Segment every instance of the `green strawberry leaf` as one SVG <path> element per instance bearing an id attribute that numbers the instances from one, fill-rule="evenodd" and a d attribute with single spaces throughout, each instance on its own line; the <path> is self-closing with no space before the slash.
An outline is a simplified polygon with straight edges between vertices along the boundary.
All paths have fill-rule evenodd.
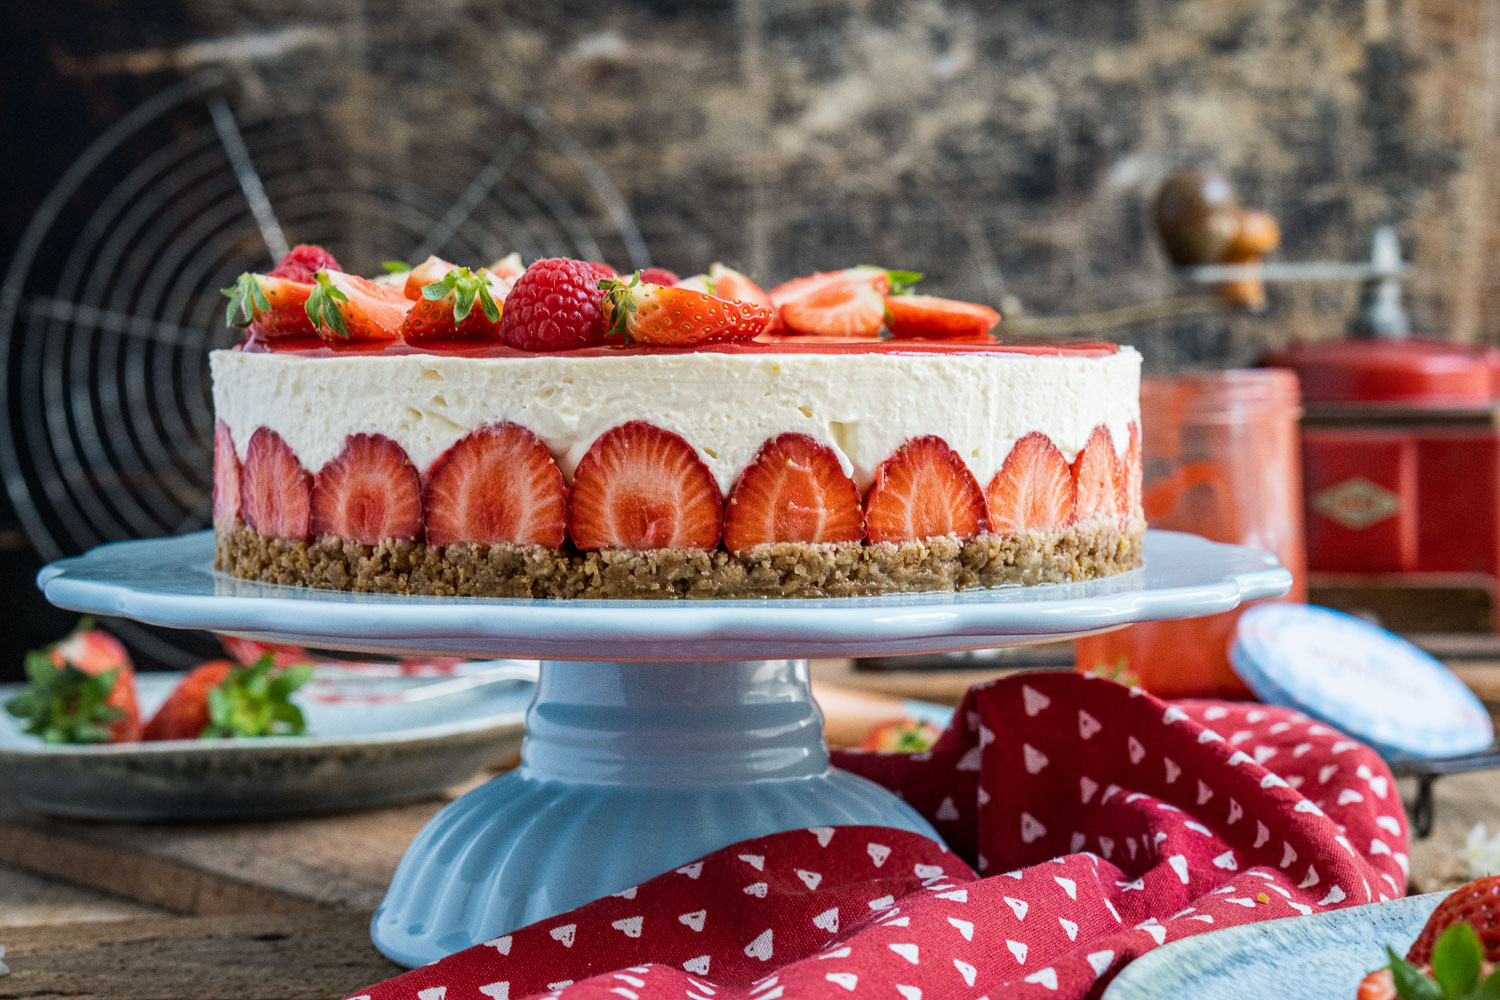
<path id="1" fill-rule="evenodd" d="M 1499 968 L 1482 981 L 1478 985 L 1470 994 L 1471 1000 L 1500 1000 L 1500 970 Z"/>
<path id="2" fill-rule="evenodd" d="M 348 338 L 349 334 L 342 314 L 337 304 L 349 302 L 347 295 L 332 284 L 325 269 L 321 269 L 315 273 L 316 282 L 305 306 L 305 312 L 316 330 L 328 329 L 339 336 Z"/>
<path id="3" fill-rule="evenodd" d="M 911 293 L 919 281 L 923 279 L 923 274 L 918 272 L 898 270 L 887 270 L 886 274 L 890 285 L 889 295 L 901 295 Z"/>
<path id="4" fill-rule="evenodd" d="M 622 337 L 625 345 L 630 344 L 630 317 L 638 309 L 631 291 L 640 285 L 642 272 L 638 269 L 627 282 L 618 278 L 604 278 L 599 281 L 597 287 L 605 292 L 605 300 L 609 307 L 611 318 L 610 326 L 607 335 Z"/>
<path id="5" fill-rule="evenodd" d="M 479 286 L 479 300 L 483 311 L 488 321 L 493 323 L 499 321 L 501 314 L 500 308 L 493 296 L 489 282 L 486 278 Z"/>
<path id="6" fill-rule="evenodd" d="M 55 665 L 46 651 L 31 651 L 26 655 L 25 668 L 29 683 L 27 688 L 6 700 L 4 710 L 22 722 L 22 730 L 49 743 L 99 743 L 111 740 L 107 726 L 123 717 L 123 710 L 106 702 L 120 673 L 118 669 L 96 674 L 89 674 L 69 664 Z"/>
<path id="7" fill-rule="evenodd" d="M 277 735 L 299 735 L 305 732 L 306 722 L 301 710 L 290 701 L 290 696 L 310 679 L 313 669 L 310 665 L 299 665 L 282 668 L 275 665 L 274 656 L 269 653 L 252 665 L 232 667 L 222 682 L 207 692 L 210 721 L 199 736 L 206 739 L 235 736 L 254 737 Z"/>
<path id="8" fill-rule="evenodd" d="M 1466 923 L 1457 923 L 1445 930 L 1434 946 L 1432 960 L 1433 975 L 1441 986 L 1445 996 L 1458 997 L 1467 994 L 1478 981 L 1483 955 L 1483 947 L 1473 927 Z"/>
<path id="9" fill-rule="evenodd" d="M 1393 950 L 1387 947 L 1389 962 L 1388 966 L 1398 995 L 1403 1000 L 1443 1000 L 1443 991 L 1438 982 L 1422 973 L 1418 967 L 1397 956 Z"/>
<path id="10" fill-rule="evenodd" d="M 404 261 L 398 260 L 389 260 L 381 262 L 383 267 L 388 273 L 404 273 L 412 270 L 412 266 Z"/>
<path id="11" fill-rule="evenodd" d="M 226 325 L 241 328 L 247 327 L 253 322 L 257 312 L 269 310 L 270 304 L 260 283 L 258 275 L 245 271 L 236 280 L 235 285 L 229 288 L 221 289 L 221 293 L 230 299 L 226 311 Z"/>

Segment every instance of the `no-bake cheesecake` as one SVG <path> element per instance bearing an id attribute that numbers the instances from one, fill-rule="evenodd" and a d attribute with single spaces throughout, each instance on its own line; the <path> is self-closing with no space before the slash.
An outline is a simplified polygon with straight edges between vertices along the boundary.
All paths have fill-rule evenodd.
<path id="1" fill-rule="evenodd" d="M 615 277 L 601 264 L 553 260 L 472 271 L 428 261 L 405 279 L 367 282 L 314 257 L 307 268 L 247 278 L 232 292 L 231 315 L 251 328 L 246 344 L 211 355 L 216 426 L 214 515 L 219 569 L 236 576 L 306 586 L 419 594 L 555 598 L 844 596 L 1066 581 L 1105 576 L 1139 566 L 1142 535 L 1137 352 L 1111 345 L 1023 347 L 994 341 L 984 307 L 891 291 L 901 274 L 863 267 L 798 280 L 766 293 L 727 268 L 671 284 Z"/>

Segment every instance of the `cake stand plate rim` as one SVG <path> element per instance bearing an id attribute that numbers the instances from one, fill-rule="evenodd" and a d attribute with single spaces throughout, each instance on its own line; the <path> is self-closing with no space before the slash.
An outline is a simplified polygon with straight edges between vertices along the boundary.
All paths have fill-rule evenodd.
<path id="1" fill-rule="evenodd" d="M 1175 532 L 1147 531 L 1144 568 L 1100 580 L 1063 584 L 861 598 L 651 601 L 446 598 L 322 591 L 242 580 L 212 571 L 213 533 L 114 543 L 45 566 L 36 580 L 50 602 L 75 611 L 132 618 L 153 625 L 263 636 L 331 649 L 356 640 L 366 648 L 485 652 L 544 659 L 764 659 L 809 655 L 803 649 L 818 649 L 821 655 L 873 655 L 930 643 L 932 649 L 976 648 L 1049 636 L 1060 638 L 1135 622 L 1204 616 L 1231 610 L 1243 602 L 1283 595 L 1292 578 L 1269 554 Z"/>

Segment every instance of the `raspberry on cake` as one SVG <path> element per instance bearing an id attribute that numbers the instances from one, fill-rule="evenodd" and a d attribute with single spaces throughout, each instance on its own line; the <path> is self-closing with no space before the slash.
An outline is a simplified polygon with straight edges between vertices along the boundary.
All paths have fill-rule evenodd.
<path id="1" fill-rule="evenodd" d="M 214 516 L 219 568 L 234 575 L 307 586 L 422 594 L 559 598 L 843 596 L 1068 581 L 1108 575 L 1139 566 L 1142 537 L 1137 353 L 1110 345 L 1024 347 L 999 343 L 988 331 L 999 316 L 985 306 L 909 294 L 917 275 L 867 266 L 815 274 L 764 291 L 751 278 L 718 264 L 675 285 L 649 272 L 617 277 L 604 264 L 550 257 L 523 269 L 514 255 L 477 270 L 432 257 L 404 275 L 405 289 L 371 283 L 304 251 L 311 281 L 247 274 L 230 292 L 231 321 L 250 324 L 249 342 L 211 357 L 216 415 Z M 271 291 L 305 294 L 301 324 Z"/>

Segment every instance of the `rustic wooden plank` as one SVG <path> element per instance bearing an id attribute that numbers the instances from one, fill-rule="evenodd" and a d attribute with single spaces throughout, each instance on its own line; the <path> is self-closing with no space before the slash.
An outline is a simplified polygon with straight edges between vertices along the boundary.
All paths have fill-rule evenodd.
<path id="1" fill-rule="evenodd" d="M 411 838 L 443 803 L 429 801 L 367 813 L 254 823 L 159 825 L 86 823 L 48 818 L 18 810 L 0 810 L 0 861 L 136 900 L 174 912 L 192 914 L 317 911 L 328 908 L 373 910 L 378 904 L 400 858 Z"/>
<path id="2" fill-rule="evenodd" d="M 403 971 L 379 955 L 368 940 L 368 912 L 326 911 L 322 913 L 215 917 L 176 917 L 7 929 L 0 932 L 10 973 L 0 977 L 0 1000 L 225 1000 L 331 1000 Z"/>
<path id="3" fill-rule="evenodd" d="M 136 902 L 109 895 L 0 864 L 0 928 L 91 921 L 119 920 L 165 915 L 161 910 Z"/>

